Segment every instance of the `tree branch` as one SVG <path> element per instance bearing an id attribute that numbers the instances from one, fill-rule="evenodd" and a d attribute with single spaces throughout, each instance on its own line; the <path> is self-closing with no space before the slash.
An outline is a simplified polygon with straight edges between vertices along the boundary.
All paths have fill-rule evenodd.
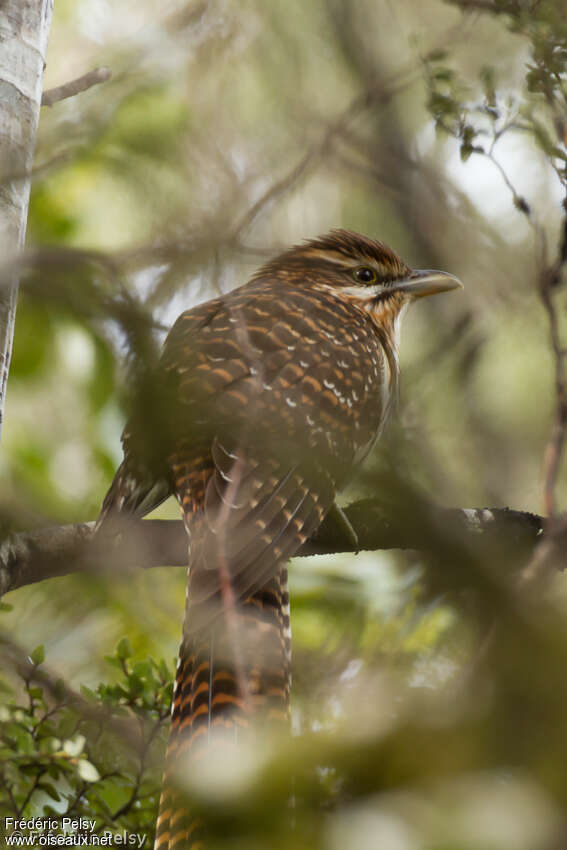
<path id="1" fill-rule="evenodd" d="M 112 75 L 111 70 L 107 67 L 102 67 L 96 68 L 80 77 L 59 86 L 44 91 L 41 101 L 41 105 L 50 107 L 55 103 L 73 96 L 110 79 Z"/>
<path id="2" fill-rule="evenodd" d="M 93 538 L 94 522 L 46 528 L 12 535 L 0 545 L 0 594 L 43 580 L 75 573 L 143 569 L 161 566 L 187 566 L 187 538 L 183 523 L 175 520 L 137 520 L 127 518 L 120 523 L 119 531 Z M 406 516 L 402 524 L 398 511 L 387 512 L 377 499 L 365 499 L 352 504 L 343 510 L 358 536 L 358 550 L 403 549 L 435 550 L 438 534 L 476 544 L 480 539 L 506 547 L 520 555 L 530 554 L 542 536 L 543 518 L 533 514 L 504 508 L 473 510 L 422 507 L 418 523 L 408 525 Z M 345 536 L 345 531 L 329 515 L 314 537 L 299 550 L 299 556 L 355 551 L 356 547 Z M 431 533 L 432 526 L 438 531 L 435 535 Z"/>

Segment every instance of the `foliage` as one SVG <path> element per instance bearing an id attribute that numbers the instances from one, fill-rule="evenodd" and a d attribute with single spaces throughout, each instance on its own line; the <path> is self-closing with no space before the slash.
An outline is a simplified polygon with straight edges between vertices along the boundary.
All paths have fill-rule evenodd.
<path id="1" fill-rule="evenodd" d="M 53 833 L 69 831 L 62 819 L 95 819 L 96 827 L 86 833 L 100 834 L 109 831 L 153 836 L 161 776 L 161 761 L 172 690 L 172 673 L 165 663 L 146 659 L 134 662 L 128 639 L 123 639 L 106 662 L 119 672 L 115 682 L 100 684 L 94 691 L 83 686 L 81 699 L 73 697 L 61 678 L 50 680 L 43 675 L 44 647 L 35 647 L 29 658 L 29 666 L 10 687 L 4 682 L 4 689 L 10 696 L 3 704 L 0 719 L 1 809 L 2 817 L 18 819 L 46 818 Z"/>
<path id="2" fill-rule="evenodd" d="M 520 132 L 529 134 L 546 158 L 563 187 L 567 187 L 567 126 L 564 115 L 567 104 L 567 26 L 561 5 L 547 0 L 530 3 L 516 2 L 475 3 L 470 0 L 449 0 L 465 12 L 477 9 L 504 17 L 511 33 L 520 36 L 530 53 L 530 60 L 524 65 L 522 85 L 512 93 L 506 83 L 500 83 L 495 66 L 486 64 L 480 67 L 477 81 L 464 80 L 446 63 L 450 53 L 445 50 L 434 51 L 425 61 L 425 75 L 428 91 L 428 107 L 437 128 L 459 140 L 461 157 L 464 162 L 473 154 L 485 155 L 494 161 L 495 146 L 507 133 Z M 515 192 L 503 168 L 499 166 L 514 196 L 514 203 L 521 212 L 528 214 L 531 210 L 526 200 Z M 474 98 L 480 92 L 480 101 Z"/>

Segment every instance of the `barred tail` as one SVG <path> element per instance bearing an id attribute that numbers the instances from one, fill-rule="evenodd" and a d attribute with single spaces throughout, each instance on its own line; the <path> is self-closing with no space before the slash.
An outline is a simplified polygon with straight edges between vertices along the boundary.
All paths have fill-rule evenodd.
<path id="1" fill-rule="evenodd" d="M 214 746 L 230 746 L 230 742 L 267 724 L 287 721 L 289 717 L 291 637 L 289 619 L 289 599 L 286 567 L 280 567 L 276 575 L 263 588 L 196 633 L 191 627 L 192 610 L 190 599 L 187 605 L 183 639 L 179 654 L 163 789 L 161 794 L 154 850 L 203 850 L 206 826 L 193 816 L 183 794 L 183 777 L 198 775 L 200 760 L 209 756 Z"/>

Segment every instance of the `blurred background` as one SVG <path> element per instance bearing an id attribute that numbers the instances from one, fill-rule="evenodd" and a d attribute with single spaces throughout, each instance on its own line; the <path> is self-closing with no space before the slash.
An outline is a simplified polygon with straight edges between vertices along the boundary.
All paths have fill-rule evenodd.
<path id="1" fill-rule="evenodd" d="M 15 530 L 94 519 L 121 456 L 120 435 L 144 341 L 158 343 L 179 312 L 242 283 L 262 261 L 290 244 L 341 226 L 389 243 L 412 267 L 450 270 L 465 283 L 465 291 L 415 305 L 403 323 L 401 399 L 394 422 L 341 502 L 382 494 L 394 475 L 447 507 L 504 507 L 542 513 L 542 460 L 551 427 L 555 401 L 548 324 L 536 290 L 543 239 L 553 260 L 562 228 L 560 156 L 545 145 L 554 114 L 540 92 L 525 83 L 537 39 L 522 15 L 530 13 L 539 39 L 553 31 L 567 52 L 567 33 L 558 2 L 522 3 L 475 4 L 420 0 L 318 0 L 154 1 L 56 0 L 44 85 L 49 89 L 104 64 L 112 70 L 112 80 L 42 111 L 26 240 L 31 258 L 19 302 L 0 463 L 4 524 Z M 300 786 L 296 843 L 335 850 L 456 850 L 460 848 L 532 850 L 565 848 L 565 705 L 565 578 L 551 581 L 536 611 L 502 597 L 490 611 L 484 586 L 474 600 L 443 587 L 443 564 L 431 589 L 426 558 L 418 552 L 387 551 L 297 559 L 291 565 L 294 654 L 294 730 L 315 740 L 307 747 L 315 780 Z M 104 658 L 126 634 L 137 657 L 174 658 L 180 634 L 185 586 L 184 569 L 162 568 L 115 577 L 67 576 L 18 590 L 7 597 L 14 610 L 2 614 L 3 629 L 27 649 L 43 643 L 50 668 L 76 688 L 112 678 Z M 280 846 L 259 833 L 237 847 Z M 130 325 L 119 306 L 135 305 L 142 319 Z M 178 518 L 171 499 L 154 516 Z M 559 323 L 564 323 L 565 295 L 556 294 Z M 498 605 L 511 605 L 495 638 L 492 630 L 503 614 Z M 563 474 L 556 495 L 564 505 L 567 483 Z M 565 87 L 564 65 L 555 74 Z"/>

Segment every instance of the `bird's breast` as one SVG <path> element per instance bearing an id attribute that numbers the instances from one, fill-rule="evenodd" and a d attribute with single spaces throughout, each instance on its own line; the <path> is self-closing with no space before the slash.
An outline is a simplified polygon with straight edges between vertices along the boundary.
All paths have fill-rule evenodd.
<path id="1" fill-rule="evenodd" d="M 200 335 L 198 347 L 193 336 L 194 357 L 189 368 L 179 369 L 180 395 L 186 402 L 186 415 L 213 423 L 215 431 L 242 434 L 243 438 L 277 448 L 282 440 L 291 441 L 296 452 L 313 453 L 341 468 L 351 466 L 354 459 L 367 451 L 381 431 L 389 410 L 396 382 L 397 366 L 390 341 L 366 312 L 333 290 L 288 288 L 283 293 L 262 285 L 253 291 L 244 289 L 223 304 Z"/>

